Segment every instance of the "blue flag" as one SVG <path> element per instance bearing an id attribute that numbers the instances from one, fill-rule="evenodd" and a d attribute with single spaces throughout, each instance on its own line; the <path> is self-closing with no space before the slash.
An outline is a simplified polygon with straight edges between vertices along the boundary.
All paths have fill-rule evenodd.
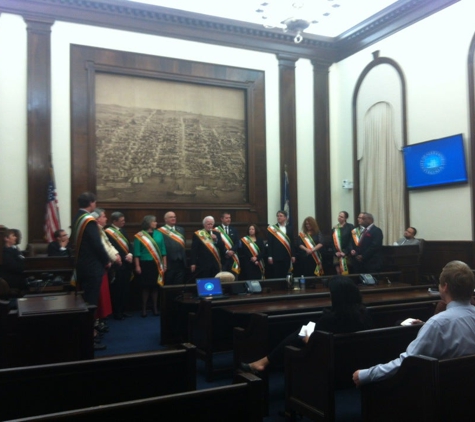
<path id="1" fill-rule="evenodd" d="M 281 209 L 287 212 L 288 217 L 287 220 L 287 224 L 291 224 L 290 202 L 289 183 L 288 174 L 286 170 L 284 170 L 282 189 L 281 202 Z"/>

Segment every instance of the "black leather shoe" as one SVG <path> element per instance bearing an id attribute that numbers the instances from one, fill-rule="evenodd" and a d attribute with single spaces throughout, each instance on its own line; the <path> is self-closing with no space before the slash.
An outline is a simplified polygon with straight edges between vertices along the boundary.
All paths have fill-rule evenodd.
<path id="1" fill-rule="evenodd" d="M 104 344 L 102 344 L 94 343 L 94 351 L 97 351 L 104 350 L 108 347 Z"/>
<path id="2" fill-rule="evenodd" d="M 129 318 L 133 317 L 133 315 L 129 313 L 125 313 L 125 311 L 122 315 L 123 318 Z"/>
<path id="3" fill-rule="evenodd" d="M 248 363 L 241 363 L 240 366 L 240 368 L 242 371 L 251 373 L 255 375 L 258 375 L 259 373 L 259 371 L 252 369 Z"/>

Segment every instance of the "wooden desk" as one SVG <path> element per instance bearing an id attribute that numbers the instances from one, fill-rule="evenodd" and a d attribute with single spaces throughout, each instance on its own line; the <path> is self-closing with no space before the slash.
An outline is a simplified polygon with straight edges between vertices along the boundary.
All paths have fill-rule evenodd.
<path id="1" fill-rule="evenodd" d="M 212 302 L 212 308 L 222 308 L 228 313 L 247 315 L 254 313 L 264 313 L 269 315 L 295 313 L 321 309 L 330 306 L 330 296 L 328 288 L 324 287 L 320 278 L 307 279 L 308 286 L 305 291 L 293 291 L 285 288 L 285 280 L 266 280 L 262 282 L 263 292 L 259 294 L 247 295 L 231 295 L 229 299 L 221 300 Z M 194 286 L 162 286 L 161 291 L 161 344 L 167 344 L 188 341 L 187 331 L 188 313 L 197 311 L 200 300 L 194 297 L 196 290 Z M 427 292 L 428 285 L 414 286 L 396 281 L 389 284 L 385 281 L 388 276 L 392 280 L 398 280 L 399 273 L 383 273 L 380 279 L 384 280 L 381 284 L 374 286 L 359 285 L 363 295 L 363 301 L 366 305 L 400 303 L 412 301 L 434 301 L 434 297 Z M 222 288 L 226 293 L 230 292 L 232 285 L 237 283 L 225 283 Z M 239 324 L 245 324 L 247 320 L 240 317 Z"/>
<path id="2" fill-rule="evenodd" d="M 170 285 L 160 286 L 160 294 L 159 294 L 161 318 L 160 317 L 161 343 L 163 345 L 178 343 L 186 341 L 187 312 L 196 310 L 196 306 L 190 306 L 188 310 L 183 310 L 183 305 L 180 301 L 183 297 L 188 298 L 196 296 L 196 286 L 194 282 L 181 285 Z M 260 282 L 263 289 L 263 294 L 251 296 L 240 296 L 232 294 L 233 288 L 238 285 L 242 286 L 244 282 L 239 282 L 223 283 L 223 289 L 224 293 L 232 295 L 231 300 L 227 305 L 232 304 L 232 300 L 237 300 L 237 303 L 260 301 L 268 294 L 268 300 L 272 300 L 271 294 L 275 294 L 280 291 L 280 296 L 285 295 L 287 298 L 293 295 L 300 299 L 300 293 L 295 293 L 289 292 L 286 288 L 286 279 L 267 279 Z M 323 284 L 332 276 L 324 276 L 320 277 L 306 277 L 308 294 L 317 292 L 316 287 L 323 287 Z M 389 279 L 393 282 L 400 282 L 404 281 L 402 272 L 397 271 L 372 274 L 374 277 L 384 283 Z M 358 282 L 359 274 L 351 274 L 348 276 Z M 325 292 L 328 297 L 328 290 L 322 290 L 319 292 Z"/>
<path id="3" fill-rule="evenodd" d="M 19 298 L 18 303 L 18 310 L 12 311 L 7 315 L 5 323 L 6 339 L 5 350 L 7 367 L 26 366 L 89 359 L 93 359 L 93 327 L 95 306 L 87 306 L 81 296 L 77 296 L 73 293 L 53 295 L 49 294 Z"/>
<path id="4" fill-rule="evenodd" d="M 284 293 L 279 296 L 277 291 L 273 294 L 263 295 L 258 302 L 254 300 L 248 303 L 244 299 L 237 303 L 231 303 L 231 301 L 219 301 L 224 303 L 219 303 L 213 302 L 213 306 L 223 307 L 224 311 L 234 314 L 242 314 L 263 313 L 269 315 L 296 313 L 311 311 L 331 306 L 331 299 L 328 289 L 321 288 L 314 291 L 316 292 L 296 292 Z M 391 285 L 370 287 L 368 286 L 360 286 L 360 290 L 363 298 L 363 303 L 367 306 L 389 304 L 415 302 L 440 300 L 440 296 L 435 296 L 428 292 L 429 285 L 411 286 L 401 283 L 395 283 Z"/>

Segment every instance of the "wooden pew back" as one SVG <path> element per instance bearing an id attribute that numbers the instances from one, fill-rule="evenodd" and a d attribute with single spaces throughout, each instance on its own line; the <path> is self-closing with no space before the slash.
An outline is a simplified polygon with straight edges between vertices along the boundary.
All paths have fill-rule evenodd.
<path id="1" fill-rule="evenodd" d="M 262 381 L 251 374 L 238 374 L 233 385 L 219 387 L 202 390 L 150 398 L 89 408 L 25 419 L 21 419 L 18 421 L 65 421 L 72 422 L 77 421 L 128 422 L 132 421 L 153 422 L 159 420 L 169 420 L 199 422 L 241 421 L 258 422 L 262 421 L 259 399 L 262 387 Z"/>
<path id="2" fill-rule="evenodd" d="M 179 349 L 117 356 L 90 360 L 0 370 L 0 397 L 2 397 L 2 418 L 9 419 L 38 415 L 107 404 L 193 390 L 196 388 L 196 351 L 193 345 L 183 344 Z"/>
<path id="3" fill-rule="evenodd" d="M 297 412 L 316 420 L 332 421 L 335 417 L 335 391 L 343 389 L 354 388 L 352 381 L 352 375 L 355 370 L 372 366 L 379 363 L 388 361 L 398 356 L 416 336 L 421 326 L 416 326 L 383 328 L 347 334 L 335 334 L 317 331 L 312 334 L 306 347 L 302 349 L 287 347 L 285 361 L 286 411 L 293 415 Z"/>

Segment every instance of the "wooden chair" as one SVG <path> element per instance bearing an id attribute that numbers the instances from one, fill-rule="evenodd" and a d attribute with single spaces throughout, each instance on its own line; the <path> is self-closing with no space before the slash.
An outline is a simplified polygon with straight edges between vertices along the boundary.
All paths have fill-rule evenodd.
<path id="1" fill-rule="evenodd" d="M 312 334 L 306 347 L 301 349 L 288 346 L 286 351 L 285 362 L 285 400 L 286 412 L 294 421 L 297 413 L 316 421 L 334 421 L 336 412 L 335 398 L 337 391 L 350 390 L 358 394 L 352 380 L 352 375 L 355 370 L 369 367 L 382 362 L 386 362 L 396 357 L 405 350 L 410 342 L 416 337 L 421 325 L 402 326 L 362 331 L 348 334 L 335 334 L 317 331 Z"/>
<path id="2" fill-rule="evenodd" d="M 405 358 L 396 374 L 389 379 L 365 385 L 361 387 L 362 403 L 362 413 L 364 420 L 368 422 L 377 421 L 398 422 L 403 420 L 412 421 L 449 422 L 453 421 L 462 422 L 475 420 L 470 405 L 475 389 L 475 355 L 451 359 L 441 360 L 423 356 L 412 356 Z"/>

